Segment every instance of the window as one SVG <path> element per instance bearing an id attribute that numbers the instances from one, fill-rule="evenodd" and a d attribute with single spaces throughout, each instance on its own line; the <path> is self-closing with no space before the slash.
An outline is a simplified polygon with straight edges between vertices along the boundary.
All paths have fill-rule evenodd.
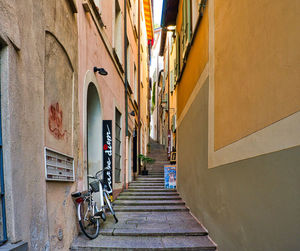
<path id="1" fill-rule="evenodd" d="M 178 81 L 180 74 L 180 37 L 177 31 L 176 33 L 176 55 L 175 70 L 175 75 L 176 81 Z"/>
<path id="2" fill-rule="evenodd" d="M 137 100 L 137 93 L 138 95 L 137 91 L 138 93 L 137 86 L 138 88 L 137 79 L 137 73 L 136 64 L 134 64 L 134 100 L 138 101 Z"/>
<path id="3" fill-rule="evenodd" d="M 187 47 L 189 43 L 191 40 L 191 0 L 184 0 L 182 6 L 182 28 L 181 26 L 182 41 L 181 39 L 183 49 L 182 51 L 184 56 Z"/>
<path id="4" fill-rule="evenodd" d="M 114 35 L 114 49 L 117 55 L 120 62 L 122 62 L 123 57 L 122 52 L 122 22 L 121 11 L 120 6 L 118 0 L 115 0 L 115 16 Z"/>
<path id="5" fill-rule="evenodd" d="M 121 118 L 121 114 L 117 108 L 115 110 L 115 181 L 116 183 L 120 183 L 121 181 L 121 125 L 122 121 Z"/>
<path id="6" fill-rule="evenodd" d="M 162 75 L 162 90 L 164 93 L 165 87 L 165 80 L 166 82 L 165 75 L 166 77 L 165 71 Z"/>
<path id="7" fill-rule="evenodd" d="M 172 93 L 174 90 L 174 72 L 172 69 L 170 72 L 170 92 Z"/>
<path id="8" fill-rule="evenodd" d="M 138 12 L 137 10 L 138 0 L 134 0 L 133 9 L 132 7 L 133 22 L 134 27 L 135 31 L 136 33 L 137 31 L 137 16 L 138 18 L 137 12 Z"/>
<path id="9" fill-rule="evenodd" d="M 200 0 L 192 0 L 192 27 L 193 33 L 195 30 L 197 21 L 199 14 Z"/>
<path id="10" fill-rule="evenodd" d="M 101 8 L 101 1 L 103 0 L 94 0 L 94 2 L 96 6 L 99 13 L 101 13 L 102 9 Z"/>
<path id="11" fill-rule="evenodd" d="M 127 37 L 127 63 L 126 61 L 127 67 L 127 80 L 130 86 L 131 79 L 130 72 L 131 74 L 130 67 L 130 59 L 131 55 L 130 50 L 130 45 L 128 39 Z"/>

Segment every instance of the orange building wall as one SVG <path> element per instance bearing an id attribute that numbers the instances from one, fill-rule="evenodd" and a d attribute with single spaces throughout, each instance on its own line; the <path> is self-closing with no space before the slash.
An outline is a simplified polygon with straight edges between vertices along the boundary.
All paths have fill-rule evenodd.
<path id="1" fill-rule="evenodd" d="M 298 1 L 290 0 L 283 1 L 279 0 L 260 0 L 253 5 L 253 1 L 242 1 L 236 0 L 228 2 L 224 6 L 224 1 L 215 0 L 215 149 L 219 149 L 300 110 L 300 34 L 299 30 L 300 18 L 300 5 Z"/>
<path id="2" fill-rule="evenodd" d="M 208 61 L 208 8 L 206 8 L 201 22 L 199 27 L 194 41 L 191 48 L 183 75 L 178 86 L 177 105 L 177 114 L 178 114 L 177 118 L 179 118 L 196 84 Z M 179 7 L 177 22 L 177 29 L 179 33 L 181 29 L 182 11 L 181 3 Z"/>

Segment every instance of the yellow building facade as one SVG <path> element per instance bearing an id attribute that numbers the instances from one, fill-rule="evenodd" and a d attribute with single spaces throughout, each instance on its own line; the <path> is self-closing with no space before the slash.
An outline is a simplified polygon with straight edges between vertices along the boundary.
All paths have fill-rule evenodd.
<path id="1" fill-rule="evenodd" d="M 296 1 L 265 0 L 255 4 L 250 1 L 192 0 L 179 0 L 177 4 L 177 12 L 171 11 L 172 1 L 164 0 L 162 23 L 165 28 L 176 23 L 177 56 L 176 61 L 176 74 L 177 114 L 176 129 L 178 190 L 195 216 L 206 226 L 221 250 L 298 250 L 300 246 L 297 235 L 300 231 L 299 217 L 300 197 L 299 186 L 300 170 L 298 166 L 300 159 L 300 132 L 299 128 L 300 116 L 300 51 L 298 47 L 300 36 L 298 25 L 300 21 L 299 13 L 300 7 Z"/>

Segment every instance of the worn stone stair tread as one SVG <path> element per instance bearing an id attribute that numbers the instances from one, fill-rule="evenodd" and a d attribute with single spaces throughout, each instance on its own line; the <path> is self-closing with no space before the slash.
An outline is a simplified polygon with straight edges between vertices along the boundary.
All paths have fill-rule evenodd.
<path id="1" fill-rule="evenodd" d="M 139 180 L 133 181 L 129 184 L 144 183 L 164 183 L 164 182 L 163 178 L 162 180 Z"/>
<path id="2" fill-rule="evenodd" d="M 128 186 L 150 186 L 148 185 L 152 186 L 154 185 L 155 186 L 164 186 L 164 182 L 134 182 L 136 183 L 132 183 Z"/>
<path id="3" fill-rule="evenodd" d="M 157 189 L 151 188 L 145 188 L 147 189 L 143 188 L 130 188 L 124 191 L 131 192 L 163 192 L 167 193 L 171 192 L 175 192 L 177 190 L 171 189 L 166 189 L 160 188 L 162 189 L 155 188 Z"/>
<path id="4" fill-rule="evenodd" d="M 178 195 L 176 196 L 144 196 L 137 195 L 133 196 L 119 196 L 117 200 L 181 200 L 181 199 Z"/>
<path id="5" fill-rule="evenodd" d="M 152 237 L 146 236 L 148 237 L 140 236 L 142 237 L 119 236 L 100 236 L 93 240 L 88 240 L 83 236 L 78 238 L 74 241 L 72 245 L 71 250 L 101 250 L 121 250 L 174 250 L 196 250 L 201 251 L 212 250 L 216 250 L 215 245 L 211 241 L 208 236 L 172 236 Z"/>
<path id="6" fill-rule="evenodd" d="M 100 234 L 103 235 L 107 236 L 111 235 L 116 236 L 205 236 L 208 234 L 206 230 L 199 225 L 200 226 L 192 226 L 194 227 L 184 226 L 182 227 L 180 226 L 176 228 L 165 227 L 164 228 L 162 224 L 152 224 L 149 226 L 140 226 L 136 228 L 108 228 L 100 230 Z"/>
<path id="7" fill-rule="evenodd" d="M 146 184 L 143 183 L 139 184 L 133 184 L 129 185 L 129 188 L 134 187 L 139 187 L 137 188 L 146 187 L 152 187 L 150 188 L 155 187 L 164 187 L 164 186 L 163 182 L 162 184 L 154 183 L 150 183 Z"/>
<path id="8" fill-rule="evenodd" d="M 165 176 L 163 175 L 149 175 L 149 177 L 156 178 L 163 178 Z"/>
<path id="9" fill-rule="evenodd" d="M 161 228 L 157 229 L 149 228 L 141 229 L 143 228 L 127 228 L 129 229 L 123 228 L 118 228 L 114 229 L 113 234 L 115 236 L 133 236 L 131 235 L 138 236 L 177 236 L 181 235 L 188 236 L 203 236 L 207 235 L 207 232 L 202 230 L 203 229 L 194 228 L 186 227 L 188 228 L 183 228 L 169 229 Z"/>
<path id="10" fill-rule="evenodd" d="M 154 205 L 136 206 L 125 206 L 117 205 L 113 208 L 116 212 L 120 211 L 127 212 L 136 212 L 143 211 L 141 212 L 150 211 L 148 212 L 155 211 L 157 212 L 162 211 L 188 211 L 188 209 L 183 205 L 157 205 L 159 206 Z"/>
<path id="11" fill-rule="evenodd" d="M 154 178 L 142 176 L 138 176 L 137 180 L 164 180 L 164 178 Z"/>
<path id="12" fill-rule="evenodd" d="M 119 195 L 119 197 L 126 196 L 150 196 L 148 195 L 155 196 L 174 196 L 179 194 L 176 192 L 167 192 L 169 193 L 161 192 L 123 192 L 123 193 Z"/>
<path id="13" fill-rule="evenodd" d="M 185 204 L 184 201 L 180 200 L 117 200 L 113 203 L 117 206 L 122 205 L 145 205 L 149 206 L 166 205 L 183 205 Z"/>
<path id="14" fill-rule="evenodd" d="M 164 181 L 165 180 L 159 180 L 155 181 L 149 180 L 139 180 L 129 183 L 132 184 L 140 184 L 141 183 L 150 184 L 148 183 L 153 184 L 158 184 L 156 183 L 160 184 L 162 183 L 163 185 Z"/>
<path id="15" fill-rule="evenodd" d="M 142 189 L 140 188 L 145 189 L 164 189 L 164 186 L 163 185 L 157 186 L 159 185 L 154 185 L 140 186 L 131 185 L 130 187 L 129 185 L 129 189 Z"/>
<path id="16" fill-rule="evenodd" d="M 165 185 L 163 184 L 152 183 L 148 183 L 146 184 L 130 184 L 129 187 L 139 187 L 144 186 L 145 188 L 150 187 L 162 187 Z"/>

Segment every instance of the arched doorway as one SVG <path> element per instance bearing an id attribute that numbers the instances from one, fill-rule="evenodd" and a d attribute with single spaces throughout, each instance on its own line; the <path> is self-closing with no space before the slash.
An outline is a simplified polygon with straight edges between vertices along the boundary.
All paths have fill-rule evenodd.
<path id="1" fill-rule="evenodd" d="M 100 100 L 97 89 L 94 83 L 90 83 L 88 87 L 87 94 L 87 150 L 87 173 L 90 175 L 94 175 L 98 171 L 102 169 L 102 113 L 101 109 Z"/>

